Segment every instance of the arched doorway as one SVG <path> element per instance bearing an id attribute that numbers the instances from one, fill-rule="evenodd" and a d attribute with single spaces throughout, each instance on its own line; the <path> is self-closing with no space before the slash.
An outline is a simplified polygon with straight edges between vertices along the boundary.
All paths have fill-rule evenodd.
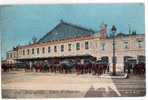
<path id="1" fill-rule="evenodd" d="M 132 70 L 133 68 L 137 63 L 137 59 L 131 56 L 124 56 L 124 71 L 125 73 L 127 69 L 129 74 L 131 72 L 131 68 Z"/>

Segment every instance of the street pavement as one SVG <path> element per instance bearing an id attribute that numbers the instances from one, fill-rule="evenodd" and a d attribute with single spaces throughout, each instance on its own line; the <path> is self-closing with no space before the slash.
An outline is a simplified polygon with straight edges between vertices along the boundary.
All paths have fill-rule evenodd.
<path id="1" fill-rule="evenodd" d="M 62 97 L 67 98 L 72 97 L 76 98 L 81 97 L 129 97 L 138 97 L 145 96 L 146 92 L 146 88 L 145 77 L 144 75 L 137 75 L 129 74 L 127 79 L 108 79 L 100 78 L 96 76 L 90 74 L 78 75 L 74 73 L 72 74 L 48 73 L 32 72 L 16 71 L 12 71 L 10 72 L 2 72 L 2 97 L 5 98 L 64 98 Z"/>

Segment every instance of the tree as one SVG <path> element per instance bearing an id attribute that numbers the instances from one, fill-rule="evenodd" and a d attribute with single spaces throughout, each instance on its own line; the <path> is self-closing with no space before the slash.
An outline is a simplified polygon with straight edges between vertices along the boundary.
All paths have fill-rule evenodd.
<path id="1" fill-rule="evenodd" d="M 131 35 L 131 26 L 132 25 L 128 24 L 129 30 L 129 35 Z"/>
<path id="2" fill-rule="evenodd" d="M 132 31 L 132 35 L 136 35 L 136 30 L 134 31 Z"/>

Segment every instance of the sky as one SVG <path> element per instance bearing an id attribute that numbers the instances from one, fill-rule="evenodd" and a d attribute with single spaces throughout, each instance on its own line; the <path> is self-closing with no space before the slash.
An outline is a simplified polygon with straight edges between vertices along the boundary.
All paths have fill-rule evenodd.
<path id="1" fill-rule="evenodd" d="M 92 29 L 99 32 L 100 26 L 103 22 L 104 23 L 108 25 L 108 34 L 110 34 L 110 29 L 112 25 L 116 25 L 117 29 L 117 33 L 120 32 L 128 34 L 129 28 L 130 25 L 131 29 L 132 30 L 136 30 L 137 34 L 144 34 L 145 32 L 145 25 L 144 4 L 138 3 L 120 3 L 118 4 L 65 4 L 33 5 L 16 5 L 0 6 L 0 26 L 1 42 L 2 46 L 1 47 L 1 52 L 0 56 L 5 58 L 6 54 L 7 51 L 11 50 L 13 46 L 21 45 L 25 45 L 29 43 L 29 41 L 31 41 L 34 36 L 38 39 L 39 39 L 52 29 L 59 23 L 61 19 L 65 21 L 66 22 L 72 23 L 80 26 Z"/>

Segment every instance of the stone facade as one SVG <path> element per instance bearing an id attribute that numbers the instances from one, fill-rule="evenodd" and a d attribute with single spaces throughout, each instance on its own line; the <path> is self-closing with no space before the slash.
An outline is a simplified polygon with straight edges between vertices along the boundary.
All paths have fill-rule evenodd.
<path id="1" fill-rule="evenodd" d="M 102 29 L 105 33 L 100 35 L 100 32 L 96 33 L 95 35 L 91 35 L 81 36 L 71 38 L 52 41 L 47 42 L 43 43 L 39 43 L 28 45 L 18 47 L 18 49 L 14 51 L 14 50 L 7 52 L 7 61 L 13 63 L 15 63 L 15 60 L 18 59 L 32 59 L 54 57 L 76 56 L 85 55 L 90 55 L 97 58 L 98 59 L 104 56 L 106 56 L 109 58 L 109 62 L 111 66 L 112 64 L 112 47 L 113 40 L 112 38 L 108 38 L 106 35 L 106 30 Z M 124 57 L 126 56 L 130 56 L 136 58 L 139 56 L 145 56 L 145 35 L 143 34 L 136 34 L 138 35 L 116 36 L 115 39 L 115 46 L 117 61 L 117 70 L 123 70 Z M 103 36 L 103 38 L 99 38 L 102 36 Z"/>
<path id="2" fill-rule="evenodd" d="M 101 39 L 98 37 L 88 37 L 82 38 L 84 37 L 79 37 L 79 38 L 67 40 L 55 41 L 47 43 L 38 44 L 34 44 L 25 46 L 21 46 L 17 51 L 9 51 L 8 54 L 8 58 L 7 56 L 8 61 L 11 61 L 16 62 L 13 60 L 18 59 L 24 59 L 33 58 L 52 57 L 58 57 L 67 56 L 86 55 L 92 55 L 92 56 L 97 58 L 98 59 L 104 56 L 108 56 L 110 64 L 112 63 L 112 38 L 110 39 Z M 124 68 L 123 67 L 124 56 L 129 56 L 137 58 L 137 56 L 141 56 L 140 55 L 144 56 L 145 54 L 145 44 L 144 35 L 133 35 L 135 36 L 121 37 L 117 37 L 115 40 L 116 47 L 117 65 L 119 66 L 123 66 L 120 68 Z M 76 45 L 78 43 L 80 44 L 80 48 L 78 51 Z M 61 51 L 61 45 L 65 46 L 62 48 L 65 50 Z M 55 53 L 54 48 L 56 45 L 57 50 Z M 84 43 L 88 43 L 88 47 L 86 50 L 86 44 Z M 39 53 L 37 53 L 38 51 L 39 48 Z M 28 51 L 29 49 L 29 53 L 28 55 Z M 68 46 L 71 45 L 70 47 Z M 44 47 L 44 51 L 43 49 Z M 50 51 L 49 49 L 50 47 Z M 24 51 L 24 55 L 23 53 Z M 69 50 L 70 49 L 72 50 Z"/>

